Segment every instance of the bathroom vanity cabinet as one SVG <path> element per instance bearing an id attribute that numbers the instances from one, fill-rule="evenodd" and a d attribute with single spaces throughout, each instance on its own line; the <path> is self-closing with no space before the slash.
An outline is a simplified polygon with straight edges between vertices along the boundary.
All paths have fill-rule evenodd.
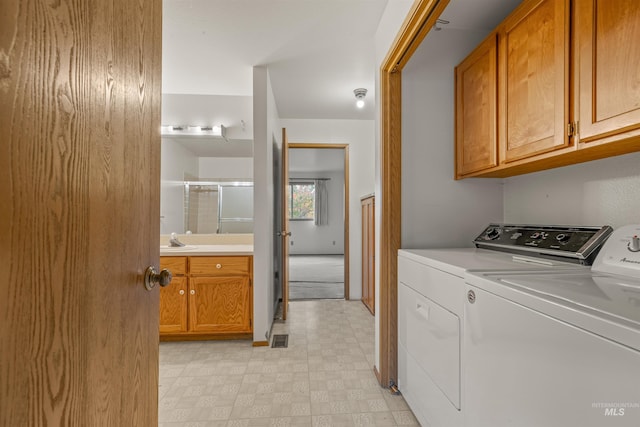
<path id="1" fill-rule="evenodd" d="M 161 268 L 168 268 L 173 274 L 173 279 L 170 285 L 160 290 L 160 336 L 162 340 L 193 340 L 227 338 L 251 338 L 252 328 L 252 256 L 161 256 L 160 262 Z"/>

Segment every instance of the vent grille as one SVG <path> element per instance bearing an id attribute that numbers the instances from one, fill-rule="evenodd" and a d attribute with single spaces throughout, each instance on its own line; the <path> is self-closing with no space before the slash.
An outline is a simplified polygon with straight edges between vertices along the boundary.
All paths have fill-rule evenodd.
<path id="1" fill-rule="evenodd" d="M 288 346 L 288 336 L 289 335 L 285 334 L 280 335 L 276 334 L 277 335 L 273 335 L 273 338 L 271 347 L 274 348 L 287 348 Z"/>

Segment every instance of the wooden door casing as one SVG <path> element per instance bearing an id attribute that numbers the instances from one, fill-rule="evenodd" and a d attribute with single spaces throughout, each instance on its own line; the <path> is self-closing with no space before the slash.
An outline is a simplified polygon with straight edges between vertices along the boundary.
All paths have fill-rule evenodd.
<path id="1" fill-rule="evenodd" d="M 251 319 L 250 279 L 246 276 L 230 276 L 228 277 L 190 277 L 189 282 L 189 330 L 193 332 L 209 332 L 213 333 L 220 332 L 251 332 L 252 328 Z"/>
<path id="2" fill-rule="evenodd" d="M 500 163 L 509 162 L 568 147 L 571 142 L 566 130 L 569 119 L 569 0 L 527 0 L 502 23 L 499 30 L 499 69 L 498 76 L 501 95 L 499 112 Z"/>
<path id="3" fill-rule="evenodd" d="M 0 192 L 0 231 L 3 238 L 1 265 L 7 276 L 0 282 L 0 426 L 48 425 L 53 426 L 150 426 L 158 424 L 158 289 L 148 292 L 142 283 L 146 266 L 158 264 L 159 230 L 162 1 L 131 2 L 126 0 L 68 2 L 2 1 L 0 16 Z"/>
<path id="4" fill-rule="evenodd" d="M 288 194 L 289 174 L 289 145 L 285 127 L 282 130 L 282 167 L 281 171 L 282 179 L 282 186 L 281 190 L 282 194 L 281 218 L 282 228 L 280 236 L 282 240 L 281 267 L 281 272 L 280 276 L 281 280 L 282 300 L 282 320 L 287 320 L 288 307 L 289 301 L 289 245 L 290 241 L 289 232 L 289 216 L 287 194 Z"/>
<path id="5" fill-rule="evenodd" d="M 498 166 L 497 113 L 497 84 L 498 80 L 497 71 L 497 34 L 493 33 L 456 67 L 455 73 L 456 77 L 456 179 L 468 174 Z"/>
<path id="6" fill-rule="evenodd" d="M 575 0 L 574 46 L 576 70 L 574 97 L 576 119 L 579 121 L 579 134 L 581 146 L 592 145 L 607 137 L 604 142 L 620 139 L 626 133 L 640 128 L 640 50 L 628 48 L 630 40 L 640 40 L 640 2 L 633 0 L 600 1 L 596 0 Z"/>

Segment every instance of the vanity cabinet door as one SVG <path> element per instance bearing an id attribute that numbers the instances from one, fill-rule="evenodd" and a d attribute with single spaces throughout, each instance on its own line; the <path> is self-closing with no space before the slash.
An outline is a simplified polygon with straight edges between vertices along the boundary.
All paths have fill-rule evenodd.
<path id="1" fill-rule="evenodd" d="M 160 287 L 160 323 L 159 330 L 160 334 L 167 333 L 187 332 L 187 286 L 188 278 L 186 277 L 188 260 L 187 262 L 187 257 L 172 257 L 164 256 L 160 258 L 160 269 L 167 269 L 172 272 L 173 277 L 169 286 L 164 287 Z"/>
<path id="2" fill-rule="evenodd" d="M 575 14 L 576 18 L 574 34 L 575 41 L 576 79 L 575 101 L 579 126 L 580 148 L 585 148 L 601 142 L 613 142 L 631 136 L 638 136 L 640 127 L 640 52 L 634 41 L 640 39 L 640 2 L 636 0 L 575 0 Z"/>
<path id="3" fill-rule="evenodd" d="M 160 325 L 159 329 L 160 333 L 175 333 L 187 331 L 187 285 L 188 279 L 185 277 L 173 277 L 171 284 L 168 286 L 160 288 Z"/>
<path id="4" fill-rule="evenodd" d="M 499 30 L 499 82 L 500 100 L 499 113 L 500 163 L 506 163 L 535 156 L 569 146 L 571 142 L 566 130 L 569 118 L 569 0 L 528 0 L 504 21 Z"/>
<path id="5" fill-rule="evenodd" d="M 189 283 L 189 331 L 194 332 L 229 333 L 248 333 L 252 331 L 251 316 L 251 291 L 250 278 L 246 276 L 230 276 L 226 277 L 191 277 Z"/>

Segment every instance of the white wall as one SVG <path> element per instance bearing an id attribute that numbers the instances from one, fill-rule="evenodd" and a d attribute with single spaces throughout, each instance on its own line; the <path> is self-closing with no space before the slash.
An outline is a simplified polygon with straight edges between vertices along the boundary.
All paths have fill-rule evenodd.
<path id="1" fill-rule="evenodd" d="M 215 179 L 237 179 L 250 181 L 253 177 L 253 158 L 241 157 L 199 157 L 199 177 L 204 179 L 208 178 Z"/>
<path id="2" fill-rule="evenodd" d="M 198 158 L 192 153 L 181 145 L 175 143 L 170 139 L 163 139 L 161 145 L 161 180 L 160 213 L 161 217 L 160 222 L 160 234 L 168 234 L 172 232 L 176 232 L 180 233 L 184 232 L 184 177 L 186 173 L 192 176 L 198 176 L 199 172 L 199 167 Z"/>
<path id="3" fill-rule="evenodd" d="M 506 222 L 546 224 L 591 225 L 610 225 L 615 228 L 623 225 L 640 223 L 640 152 L 624 155 L 505 179 L 504 192 L 504 216 Z"/>
<path id="4" fill-rule="evenodd" d="M 502 179 L 476 179 L 454 180 L 454 68 L 484 37 L 485 32 L 480 33 L 460 30 L 443 30 L 438 32 L 433 32 L 425 39 L 403 71 L 402 94 L 402 248 L 470 247 L 472 239 L 491 221 L 503 221 Z"/>
<path id="5" fill-rule="evenodd" d="M 327 225 L 316 226 L 314 221 L 290 221 L 289 228 L 291 232 L 289 253 L 293 255 L 300 254 L 344 254 L 344 171 L 340 172 L 312 172 L 306 173 L 298 172 L 290 174 L 290 178 L 330 178 L 326 182 L 328 197 L 328 207 L 329 219 Z"/>
<path id="6" fill-rule="evenodd" d="M 254 184 L 254 240 L 254 341 L 268 341 L 275 310 L 274 273 L 274 177 L 273 173 L 274 143 L 281 144 L 281 129 L 268 71 L 266 67 L 253 67 L 253 80 L 254 166 L 253 170 Z"/>
<path id="7" fill-rule="evenodd" d="M 339 143 L 345 143 L 349 145 L 349 209 L 350 213 L 349 224 L 349 299 L 361 299 L 361 227 L 360 196 L 373 193 L 375 176 L 374 140 L 375 136 L 374 122 L 369 120 L 329 120 L 283 119 L 281 125 L 286 128 L 289 142 L 306 142 L 334 144 Z"/>

